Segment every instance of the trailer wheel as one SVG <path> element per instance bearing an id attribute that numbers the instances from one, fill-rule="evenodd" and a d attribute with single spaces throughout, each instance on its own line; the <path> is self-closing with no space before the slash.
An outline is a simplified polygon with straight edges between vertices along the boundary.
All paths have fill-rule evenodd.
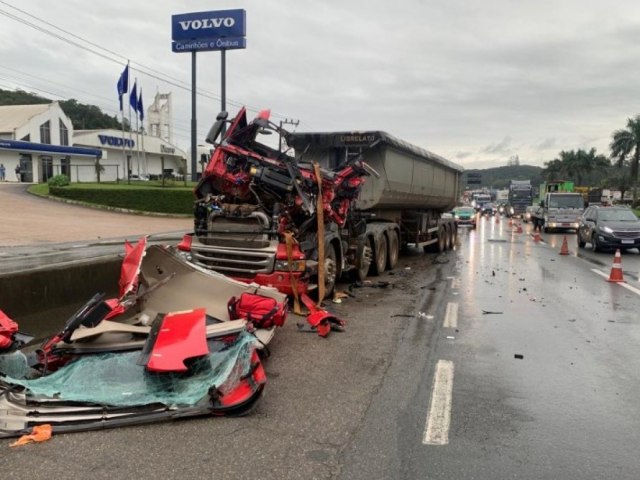
<path id="1" fill-rule="evenodd" d="M 453 249 L 457 244 L 458 240 L 457 229 L 457 225 L 453 224 L 451 224 L 451 232 L 452 234 L 451 239 L 451 243 L 450 248 Z"/>
<path id="2" fill-rule="evenodd" d="M 396 231 L 390 231 L 388 239 L 388 248 L 387 269 L 392 270 L 397 264 L 399 256 L 399 244 L 398 235 Z"/>
<path id="3" fill-rule="evenodd" d="M 375 277 L 381 274 L 385 271 L 387 263 L 387 240 L 384 234 L 380 237 L 380 241 L 377 248 L 375 257 L 375 261 L 373 265 L 374 268 L 372 273 Z"/>
<path id="4" fill-rule="evenodd" d="M 438 233 L 438 237 L 437 248 L 438 253 L 442 253 L 446 250 L 447 242 L 447 232 L 445 227 L 442 225 L 439 229 Z"/>

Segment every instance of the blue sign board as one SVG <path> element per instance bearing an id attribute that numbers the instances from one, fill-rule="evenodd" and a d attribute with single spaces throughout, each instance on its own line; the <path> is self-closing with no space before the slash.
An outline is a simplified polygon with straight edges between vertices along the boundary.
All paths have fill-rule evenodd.
<path id="1" fill-rule="evenodd" d="M 243 8 L 242 9 L 226 10 L 202 12 L 172 15 L 172 41 L 177 42 L 188 40 L 213 39 L 221 37 L 246 37 L 246 12 Z"/>
<path id="2" fill-rule="evenodd" d="M 246 37 L 222 37 L 220 38 L 206 38 L 195 40 L 184 40 L 172 42 L 172 51 L 176 53 L 194 51 L 206 51 L 234 49 L 242 49 L 246 48 Z"/>

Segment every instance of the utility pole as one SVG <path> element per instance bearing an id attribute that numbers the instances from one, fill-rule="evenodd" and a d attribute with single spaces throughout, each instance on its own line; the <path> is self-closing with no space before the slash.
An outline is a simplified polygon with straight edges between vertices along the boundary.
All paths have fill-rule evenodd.
<path id="1" fill-rule="evenodd" d="M 299 120 L 295 120 L 286 118 L 284 120 L 280 120 L 279 125 L 280 129 L 279 134 L 279 143 L 278 150 L 281 151 L 282 149 L 282 133 L 281 133 L 283 125 L 287 124 L 292 125 L 296 127 L 299 125 Z"/>

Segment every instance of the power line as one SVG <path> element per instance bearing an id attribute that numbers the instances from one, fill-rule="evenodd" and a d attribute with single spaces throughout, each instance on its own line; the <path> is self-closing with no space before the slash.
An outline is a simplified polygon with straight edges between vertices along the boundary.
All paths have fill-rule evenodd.
<path id="1" fill-rule="evenodd" d="M 102 58 L 121 65 L 121 62 L 128 59 L 124 56 L 57 26 L 9 3 L 3 0 L 0 0 L 0 3 L 5 5 L 29 17 L 38 21 L 82 42 L 104 51 L 120 59 L 118 60 L 76 42 L 10 13 L 0 9 L 0 14 L 4 15 L 14 20 L 76 47 L 99 56 Z M 132 60 L 138 67 L 132 65 L 131 69 L 147 76 L 184 90 L 190 91 L 190 87 L 186 86 L 178 79 L 140 63 Z M 262 109 L 231 99 L 227 99 L 228 103 L 238 108 L 244 106 L 251 111 L 258 112 Z M 195 94 L 214 100 L 220 100 L 220 96 L 202 89 L 197 89 Z M 283 115 L 273 112 L 274 117 L 284 117 Z M 165 78 L 158 77 L 160 75 Z"/>

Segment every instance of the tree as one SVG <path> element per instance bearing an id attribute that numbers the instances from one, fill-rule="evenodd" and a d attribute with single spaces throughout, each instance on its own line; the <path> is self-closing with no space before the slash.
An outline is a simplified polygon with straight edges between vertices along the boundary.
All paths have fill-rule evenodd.
<path id="1" fill-rule="evenodd" d="M 582 149 L 566 151 L 561 151 L 558 158 L 545 163 L 545 169 L 542 173 L 548 181 L 566 180 L 573 181 L 578 185 L 584 185 L 586 180 L 590 180 L 593 172 L 597 172 L 601 173 L 607 170 L 611 165 L 610 160 L 605 156 L 597 153 L 595 148 L 591 148 L 588 152 Z"/>
<path id="2" fill-rule="evenodd" d="M 617 166 L 622 167 L 628 156 L 631 155 L 630 164 L 630 174 L 632 183 L 633 201 L 633 205 L 636 205 L 637 197 L 638 170 L 640 158 L 640 114 L 633 118 L 629 118 L 627 122 L 627 128 L 614 131 L 612 137 L 612 141 L 610 145 L 612 157 L 617 160 Z"/>

